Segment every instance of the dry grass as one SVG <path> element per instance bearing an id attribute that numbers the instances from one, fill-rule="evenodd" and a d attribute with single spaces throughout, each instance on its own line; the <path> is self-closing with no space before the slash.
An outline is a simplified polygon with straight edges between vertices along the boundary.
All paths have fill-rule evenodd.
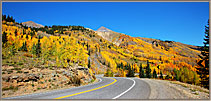
<path id="1" fill-rule="evenodd" d="M 186 88 L 188 88 L 192 91 L 198 91 L 203 92 L 209 94 L 209 90 L 202 87 L 196 85 L 192 85 L 190 84 L 184 83 L 177 81 L 170 81 L 171 83 L 180 85 Z"/>

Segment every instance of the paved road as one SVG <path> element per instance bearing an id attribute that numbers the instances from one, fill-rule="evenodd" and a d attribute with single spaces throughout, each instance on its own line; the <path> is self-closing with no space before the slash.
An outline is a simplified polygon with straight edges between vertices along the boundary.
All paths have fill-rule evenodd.
<path id="1" fill-rule="evenodd" d="M 50 92 L 32 94 L 28 95 L 14 97 L 4 98 L 5 99 L 148 99 L 150 95 L 150 90 L 151 92 L 150 86 L 143 80 L 141 80 L 137 78 L 131 78 L 119 77 L 115 77 L 111 78 L 111 77 L 108 78 L 102 77 L 97 78 L 100 80 L 100 81 L 94 84 L 78 87 L 62 90 L 48 91 Z"/>

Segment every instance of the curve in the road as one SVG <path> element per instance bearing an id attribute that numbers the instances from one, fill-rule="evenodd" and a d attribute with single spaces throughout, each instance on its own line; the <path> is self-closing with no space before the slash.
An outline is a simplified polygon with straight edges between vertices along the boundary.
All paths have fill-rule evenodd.
<path id="1" fill-rule="evenodd" d="M 133 81 L 133 85 L 128 89 L 122 93 L 117 96 L 111 99 L 117 99 L 118 98 L 129 91 L 134 87 L 136 83 L 135 80 L 128 78 L 126 78 L 132 80 Z"/>
<path id="2" fill-rule="evenodd" d="M 99 87 L 92 89 L 84 91 L 77 93 L 73 94 L 60 97 L 56 98 L 53 99 L 60 99 L 73 96 L 85 93 L 89 92 L 103 88 L 111 85 L 115 83 L 116 81 L 117 83 L 117 80 L 113 78 L 110 78 L 114 80 L 112 83 Z"/>
<path id="3" fill-rule="evenodd" d="M 57 90 L 39 93 L 37 93 L 25 95 L 13 97 L 3 98 L 4 99 L 148 99 L 151 94 L 151 90 L 149 84 L 142 80 L 135 78 L 115 77 L 99 77 L 99 82 L 83 86 Z"/>

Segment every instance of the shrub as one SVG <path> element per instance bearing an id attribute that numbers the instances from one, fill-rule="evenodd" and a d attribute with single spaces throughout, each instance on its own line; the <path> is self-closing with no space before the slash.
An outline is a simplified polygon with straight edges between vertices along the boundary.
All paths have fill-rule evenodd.
<path id="1" fill-rule="evenodd" d="M 189 70 L 187 67 L 181 67 L 180 70 L 174 70 L 175 76 L 175 80 L 180 81 L 185 83 L 194 84 L 196 85 L 199 84 L 199 75 L 194 71 Z"/>
<path id="2" fill-rule="evenodd" d="M 22 73 L 22 71 L 18 71 L 15 73 Z"/>
<path id="3" fill-rule="evenodd" d="M 10 90 L 17 91 L 18 89 L 18 87 L 10 86 L 11 87 L 3 88 L 2 87 L 2 91 Z"/>
<path id="4" fill-rule="evenodd" d="M 103 75 L 106 77 L 113 77 L 113 72 L 109 69 L 107 69 L 106 73 Z"/>
<path id="5" fill-rule="evenodd" d="M 22 62 L 18 62 L 17 65 L 23 65 L 23 63 Z"/>

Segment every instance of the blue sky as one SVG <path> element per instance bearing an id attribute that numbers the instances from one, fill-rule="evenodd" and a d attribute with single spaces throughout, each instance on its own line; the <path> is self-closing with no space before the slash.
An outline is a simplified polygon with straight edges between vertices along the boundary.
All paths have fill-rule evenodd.
<path id="1" fill-rule="evenodd" d="M 96 30 L 102 26 L 106 27 L 114 31 L 126 34 L 135 37 L 143 37 L 159 39 L 164 40 L 170 40 L 187 44 L 196 45 L 203 45 L 204 31 L 205 26 L 209 18 L 209 2 L 2 2 L 2 13 L 4 14 L 13 16 L 16 20 L 18 22 L 33 21 L 40 24 L 49 26 L 54 25 L 79 25 Z"/>

